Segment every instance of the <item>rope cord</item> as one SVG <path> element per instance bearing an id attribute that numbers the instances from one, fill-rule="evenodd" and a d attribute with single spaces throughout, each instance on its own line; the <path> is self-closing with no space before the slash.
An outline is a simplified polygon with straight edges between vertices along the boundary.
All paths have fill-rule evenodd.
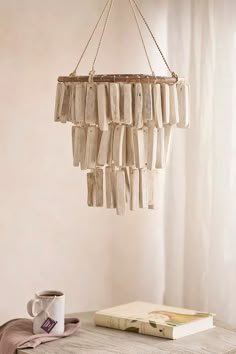
<path id="1" fill-rule="evenodd" d="M 98 55 L 101 45 L 104 35 L 107 25 L 108 21 L 110 15 L 113 2 L 113 0 L 111 0 L 109 7 L 108 12 L 106 16 L 105 22 L 103 28 L 101 35 L 96 52 L 95 56 L 93 61 L 91 74 L 94 75 L 95 71 L 95 65 Z"/>
<path id="2" fill-rule="evenodd" d="M 178 80 L 178 75 L 173 71 L 171 69 L 165 57 L 156 40 L 152 31 L 140 9 L 136 1 L 137 0 L 128 0 L 130 4 L 135 20 L 139 33 L 143 46 L 145 53 L 152 75 L 155 76 L 147 50 L 142 33 L 140 25 L 136 11 L 137 10 L 139 14 L 147 28 L 160 54 L 167 68 L 173 77 Z M 96 62 L 101 46 L 104 35 L 113 4 L 113 0 L 107 0 L 107 1 L 97 22 L 82 53 L 76 66 L 74 70 L 69 76 L 76 76 L 76 72 L 93 37 L 96 31 L 98 26 L 102 19 L 106 10 L 108 9 L 100 38 L 98 45 L 92 65 L 92 69 L 90 72 L 90 78 L 92 79 L 95 73 L 95 66 Z"/>
<path id="3" fill-rule="evenodd" d="M 143 46 L 146 56 L 151 72 L 154 77 L 155 75 L 154 70 L 153 70 L 149 56 L 147 50 L 144 40 L 141 30 L 137 15 L 135 11 L 135 10 L 132 0 L 129 0 L 130 5 L 134 16 L 135 20 L 139 33 Z"/>
<path id="4" fill-rule="evenodd" d="M 151 29 L 147 22 L 138 5 L 136 1 L 137 0 L 132 0 L 136 7 L 140 15 L 148 30 L 159 52 L 167 68 L 173 77 L 178 78 L 177 74 L 173 71 L 171 69 L 165 57 L 156 40 L 154 34 L 153 34 Z"/>
<path id="5" fill-rule="evenodd" d="M 104 8 L 103 9 L 101 14 L 93 30 L 85 47 L 82 53 L 76 66 L 74 70 L 70 75 L 73 76 L 77 75 L 76 74 L 76 72 L 81 62 L 88 47 L 97 28 L 102 19 L 106 9 L 107 9 L 108 3 L 109 5 L 110 0 L 107 0 L 107 1 Z"/>

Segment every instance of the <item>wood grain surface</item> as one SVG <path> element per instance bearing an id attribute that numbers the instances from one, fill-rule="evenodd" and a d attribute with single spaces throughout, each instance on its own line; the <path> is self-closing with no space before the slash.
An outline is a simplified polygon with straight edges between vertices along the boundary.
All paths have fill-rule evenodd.
<path id="1" fill-rule="evenodd" d="M 121 354 L 236 354 L 236 331 L 232 328 L 216 320 L 216 328 L 207 331 L 183 338 L 174 341 L 165 339 L 132 333 L 122 332 L 122 331 L 97 327 L 93 323 L 93 313 L 82 313 L 77 315 L 81 320 L 82 324 L 81 329 L 76 335 L 53 342 L 42 345 L 34 349 L 23 350 L 19 350 L 17 354 L 106 354 L 110 353 Z"/>

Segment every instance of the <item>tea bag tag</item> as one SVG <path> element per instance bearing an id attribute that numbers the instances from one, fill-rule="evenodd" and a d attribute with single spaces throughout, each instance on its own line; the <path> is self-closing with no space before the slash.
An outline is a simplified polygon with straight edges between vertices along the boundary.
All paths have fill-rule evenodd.
<path id="1" fill-rule="evenodd" d="M 44 322 L 41 327 L 45 332 L 49 334 L 56 325 L 57 323 L 57 321 L 55 321 L 49 317 L 47 317 L 47 318 Z"/>

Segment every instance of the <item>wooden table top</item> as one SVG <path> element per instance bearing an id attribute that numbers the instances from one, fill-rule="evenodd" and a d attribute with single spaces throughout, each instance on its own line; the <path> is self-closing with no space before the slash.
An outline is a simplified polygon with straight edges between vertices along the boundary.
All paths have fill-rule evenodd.
<path id="1" fill-rule="evenodd" d="M 76 314 L 81 320 L 82 325 L 80 330 L 76 335 L 58 340 L 50 343 L 43 344 L 34 349 L 18 350 L 18 354 L 108 354 L 112 353 L 119 354 L 236 354 L 236 331 L 228 326 L 216 321 L 216 327 L 207 331 L 203 332 L 176 340 L 171 340 L 133 333 L 128 333 L 124 331 L 104 328 L 95 326 L 93 322 L 93 313 L 82 313 Z"/>

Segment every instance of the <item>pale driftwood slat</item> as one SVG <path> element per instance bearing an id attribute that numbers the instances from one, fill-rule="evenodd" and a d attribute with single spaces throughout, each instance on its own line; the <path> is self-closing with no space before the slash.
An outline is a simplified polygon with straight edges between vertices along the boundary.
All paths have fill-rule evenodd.
<path id="1" fill-rule="evenodd" d="M 105 181 L 106 199 L 106 206 L 108 209 L 113 208 L 115 207 L 115 203 L 113 189 L 113 176 L 112 167 L 108 166 L 105 169 Z"/>
<path id="2" fill-rule="evenodd" d="M 107 131 L 102 131 L 99 146 L 97 160 L 97 164 L 102 166 L 107 164 L 108 162 L 109 152 L 111 144 L 111 127 L 109 127 Z"/>
<path id="3" fill-rule="evenodd" d="M 75 84 L 70 84 L 69 89 L 70 93 L 69 102 L 69 112 L 68 121 L 75 123 Z"/>
<path id="4" fill-rule="evenodd" d="M 87 133 L 87 128 L 85 127 L 79 127 L 79 144 L 80 166 L 81 170 L 86 170 L 86 151 Z"/>
<path id="5" fill-rule="evenodd" d="M 116 172 L 116 207 L 117 215 L 123 215 L 125 214 L 126 204 L 126 191 L 125 172 L 122 170 L 120 170 Z"/>
<path id="6" fill-rule="evenodd" d="M 123 96 L 124 94 L 123 102 L 123 106 L 124 124 L 131 125 L 132 123 L 133 118 L 132 107 L 132 84 L 123 84 Z"/>
<path id="7" fill-rule="evenodd" d="M 157 155 L 156 164 L 156 168 L 164 168 L 165 166 L 165 143 L 164 128 L 162 128 L 158 130 L 157 137 Z"/>
<path id="8" fill-rule="evenodd" d="M 169 90 L 170 108 L 170 112 L 169 123 L 172 125 L 178 124 L 179 122 L 179 108 L 177 92 L 176 84 L 169 86 Z"/>
<path id="9" fill-rule="evenodd" d="M 88 124 L 97 124 L 98 120 L 98 116 L 97 97 L 97 85 L 93 83 L 88 83 L 87 86 L 86 97 L 85 116 L 85 122 Z"/>
<path id="10" fill-rule="evenodd" d="M 123 146 L 125 134 L 125 126 L 123 125 L 117 125 L 114 129 L 113 149 L 113 159 L 115 166 L 120 167 L 123 165 Z"/>
<path id="11" fill-rule="evenodd" d="M 110 83 L 109 88 L 110 86 L 110 108 L 112 121 L 115 123 L 120 123 L 120 91 L 119 84 L 117 83 Z"/>
<path id="12" fill-rule="evenodd" d="M 143 117 L 144 123 L 153 119 L 153 109 L 152 90 L 152 85 L 148 83 L 145 83 L 142 85 L 143 89 Z"/>
<path id="13" fill-rule="evenodd" d="M 163 124 L 169 124 L 170 120 L 170 108 L 169 91 L 169 85 L 165 84 L 162 84 L 161 87 L 161 94 L 162 106 L 162 110 Z"/>
<path id="14" fill-rule="evenodd" d="M 148 129 L 148 137 L 147 156 L 147 167 L 149 170 L 154 169 L 156 165 L 157 149 L 157 128 L 152 126 L 149 126 Z"/>
<path id="15" fill-rule="evenodd" d="M 108 129 L 108 101 L 107 84 L 106 84 L 101 83 L 97 85 L 97 93 L 98 113 L 98 121 L 99 129 L 103 131 L 107 131 Z"/>
<path id="16" fill-rule="evenodd" d="M 166 125 L 164 128 L 164 133 L 165 149 L 165 165 L 167 165 L 169 160 L 170 153 L 171 147 L 172 137 L 173 131 L 173 127 L 169 125 Z"/>
<path id="17" fill-rule="evenodd" d="M 137 83 L 133 85 L 134 94 L 133 107 L 134 115 L 134 119 L 133 123 L 134 127 L 138 129 L 143 127 L 143 96 L 142 87 L 141 83 Z"/>
<path id="18" fill-rule="evenodd" d="M 133 132 L 134 148 L 135 164 L 136 168 L 141 168 L 145 167 L 145 154 L 144 137 L 144 133 L 143 129 L 135 129 L 134 127 Z"/>
<path id="19" fill-rule="evenodd" d="M 154 120 L 157 128 L 162 128 L 163 124 L 162 110 L 161 93 L 161 85 L 159 84 L 153 84 L 153 110 Z"/>
<path id="20" fill-rule="evenodd" d="M 177 90 L 179 106 L 179 122 L 177 125 L 177 127 L 182 128 L 187 128 L 189 125 L 189 86 L 186 84 L 178 84 L 177 86 Z"/>
<path id="21" fill-rule="evenodd" d="M 72 141 L 73 159 L 73 165 L 75 166 L 79 166 L 80 162 L 80 131 L 79 133 L 80 128 L 76 126 L 72 126 Z"/>
<path id="22" fill-rule="evenodd" d="M 98 140 L 98 128 L 95 126 L 89 126 L 87 130 L 86 152 L 85 160 L 86 162 L 86 166 L 88 169 L 92 169 L 96 167 L 97 154 Z"/>
<path id="23" fill-rule="evenodd" d="M 103 190 L 104 192 L 103 185 L 103 169 L 99 168 L 96 168 L 95 173 L 95 178 L 96 196 L 96 207 L 102 207 L 103 205 Z"/>
<path id="24" fill-rule="evenodd" d="M 95 173 L 91 172 L 87 173 L 87 203 L 89 207 L 91 207 L 95 206 L 96 201 L 95 178 Z"/>
<path id="25" fill-rule="evenodd" d="M 131 127 L 127 127 L 126 130 L 126 165 L 131 167 L 134 166 L 135 163 L 134 158 L 134 143 L 133 132 L 133 128 Z"/>
<path id="26" fill-rule="evenodd" d="M 73 316 L 78 316 L 81 320 L 81 328 L 78 333 L 70 337 L 64 338 L 50 343 L 44 344 L 34 349 L 22 350 L 18 350 L 18 354 L 112 354 L 202 354 L 236 354 L 236 331 L 232 327 L 228 326 L 220 321 L 216 321 L 217 327 L 210 330 L 173 341 L 162 338 L 154 337 L 133 333 L 95 326 L 93 320 L 94 313 L 81 313 Z"/>
<path id="27" fill-rule="evenodd" d="M 83 124 L 85 120 L 85 110 L 86 92 L 86 83 L 77 83 L 75 86 L 75 122 L 79 124 Z"/>
<path id="28" fill-rule="evenodd" d="M 60 118 L 60 122 L 65 123 L 66 123 L 69 118 L 69 112 L 70 106 L 69 108 L 70 98 L 70 86 L 69 84 L 65 84 L 65 89 L 63 97 L 61 112 Z"/>
<path id="29" fill-rule="evenodd" d="M 131 210 L 135 210 L 139 209 L 139 170 L 130 168 L 130 186 L 131 190 L 130 203 L 130 208 Z"/>
<path id="30" fill-rule="evenodd" d="M 147 176 L 147 171 L 145 168 L 139 170 L 139 204 L 140 208 L 144 208 L 144 209 L 148 208 L 148 193 Z"/>
<path id="31" fill-rule="evenodd" d="M 63 83 L 58 83 L 57 85 L 56 94 L 55 109 L 54 120 L 56 121 L 60 121 L 61 114 L 62 112 L 62 107 L 64 95 L 65 89 L 65 84 Z"/>

